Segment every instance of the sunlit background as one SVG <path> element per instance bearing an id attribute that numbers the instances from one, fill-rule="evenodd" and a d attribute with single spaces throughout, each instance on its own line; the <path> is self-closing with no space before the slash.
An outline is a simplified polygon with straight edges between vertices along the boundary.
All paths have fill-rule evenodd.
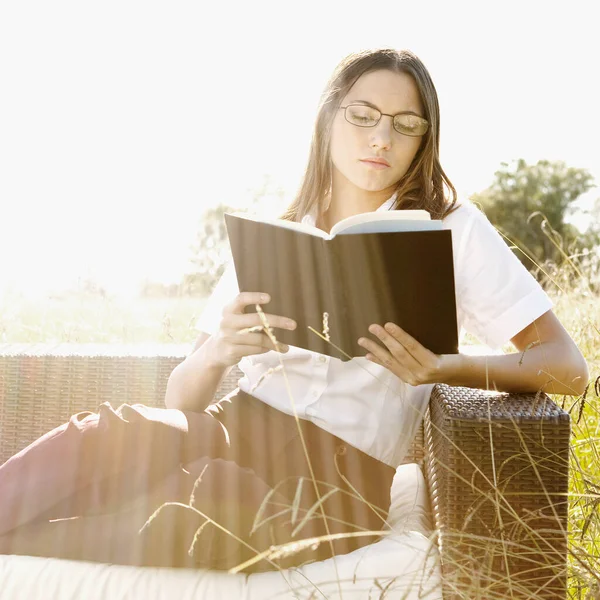
<path id="1" fill-rule="evenodd" d="M 221 202 L 244 208 L 267 181 L 267 190 L 281 188 L 290 200 L 304 170 L 318 98 L 334 66 L 350 51 L 377 46 L 407 47 L 417 53 L 428 66 L 440 96 L 442 122 L 442 164 L 463 198 L 488 186 L 502 161 L 550 159 L 588 170 L 600 182 L 600 114 L 598 110 L 600 40 L 591 2 L 359 2 L 135 2 L 127 0 L 95 2 L 13 0 L 0 3 L 0 198 L 2 209 L 0 287 L 15 287 L 31 294 L 43 294 L 69 286 L 79 277 L 91 277 L 113 293 L 132 294 L 143 277 L 166 283 L 179 281 L 189 267 L 190 249 L 203 209 Z M 583 209 L 599 195 L 597 188 L 581 199 Z M 573 222 L 585 229 L 584 213 Z"/>

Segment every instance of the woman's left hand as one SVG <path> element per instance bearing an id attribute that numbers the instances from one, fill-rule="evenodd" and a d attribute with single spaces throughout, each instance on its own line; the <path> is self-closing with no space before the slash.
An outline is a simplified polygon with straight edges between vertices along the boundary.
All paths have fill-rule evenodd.
<path id="1" fill-rule="evenodd" d="M 385 328 L 378 325 L 371 325 L 368 330 L 380 339 L 384 346 L 367 338 L 359 338 L 358 343 L 368 351 L 366 358 L 385 367 L 406 383 L 413 386 L 430 383 L 441 383 L 442 355 L 437 355 L 425 348 L 411 336 L 394 323 L 386 323 Z"/>

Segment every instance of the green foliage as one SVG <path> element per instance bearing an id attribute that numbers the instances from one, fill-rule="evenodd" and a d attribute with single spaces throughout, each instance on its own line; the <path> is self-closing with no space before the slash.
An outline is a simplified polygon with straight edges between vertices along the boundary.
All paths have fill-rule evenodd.
<path id="1" fill-rule="evenodd" d="M 208 209 L 200 216 L 198 229 L 194 241 L 191 246 L 191 262 L 194 267 L 192 272 L 186 274 L 183 278 L 180 286 L 181 294 L 201 297 L 210 294 L 223 273 L 226 263 L 230 257 L 230 250 L 224 216 L 225 212 L 244 212 L 259 216 L 273 216 L 282 211 L 286 202 L 284 190 L 267 175 L 260 186 L 249 192 L 244 202 L 235 207 L 225 203 L 221 203 Z"/>
<path id="2" fill-rule="evenodd" d="M 193 328 L 206 303 L 206 298 L 166 297 L 122 298 L 106 295 L 73 292 L 66 294 L 35 299 L 30 299 L 17 292 L 0 293 L 0 343 L 18 344 L 23 343 L 95 343 L 128 344 L 163 343 L 186 344 L 192 343 L 199 333 Z"/>
<path id="3" fill-rule="evenodd" d="M 225 212 L 238 212 L 239 210 L 222 203 L 217 206 L 209 208 L 201 216 L 198 230 L 194 241 L 191 246 L 192 257 L 191 261 L 194 266 L 194 272 L 185 275 L 182 284 L 185 292 L 191 295 L 206 295 L 210 293 L 222 275 L 230 253 L 227 232 L 224 217 Z"/>
<path id="4" fill-rule="evenodd" d="M 582 240 L 582 246 L 585 248 L 592 248 L 600 246 L 600 197 L 595 200 L 593 207 L 585 213 L 588 216 L 590 223 L 588 230 L 581 236 Z"/>
<path id="5" fill-rule="evenodd" d="M 574 211 L 573 202 L 594 187 L 592 175 L 585 169 L 568 167 L 561 161 L 540 160 L 536 165 L 528 165 L 522 158 L 510 164 L 501 162 L 502 168 L 495 173 L 495 181 L 485 190 L 472 196 L 471 200 L 480 205 L 492 223 L 503 233 L 540 264 L 550 260 L 560 262 L 561 253 L 557 246 L 568 254 L 594 245 L 597 240 L 593 235 L 583 237 L 577 228 L 564 220 Z M 532 262 L 524 256 L 523 252 L 516 253 L 527 268 L 532 268 Z"/>

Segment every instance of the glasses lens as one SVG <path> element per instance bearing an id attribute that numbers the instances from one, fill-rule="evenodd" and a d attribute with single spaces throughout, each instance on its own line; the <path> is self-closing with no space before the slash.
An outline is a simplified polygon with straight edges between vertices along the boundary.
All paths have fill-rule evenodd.
<path id="1" fill-rule="evenodd" d="M 410 136 L 420 136 L 426 133 L 429 125 L 427 120 L 418 116 L 409 114 L 399 114 L 394 117 L 394 128 L 400 133 Z"/>
<path id="2" fill-rule="evenodd" d="M 377 124 L 381 116 L 380 112 L 378 110 L 368 106 L 360 105 L 349 105 L 345 111 L 346 120 L 352 124 L 363 127 L 371 127 Z"/>

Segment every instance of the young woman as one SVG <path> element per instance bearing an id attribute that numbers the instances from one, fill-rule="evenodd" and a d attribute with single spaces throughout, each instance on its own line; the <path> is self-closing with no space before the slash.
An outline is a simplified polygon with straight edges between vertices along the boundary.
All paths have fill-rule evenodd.
<path id="1" fill-rule="evenodd" d="M 358 486 L 368 472 L 377 472 L 365 485 L 373 502 L 385 510 L 393 468 L 401 462 L 413 438 L 435 383 L 508 391 L 543 391 L 556 394 L 582 394 L 589 378 L 585 360 L 552 311 L 552 301 L 520 263 L 482 213 L 468 202 L 456 203 L 456 193 L 439 162 L 440 116 L 436 91 L 427 69 L 412 52 L 387 49 L 350 54 L 337 68 L 327 86 L 318 112 L 307 168 L 299 193 L 281 218 L 308 222 L 328 232 L 337 221 L 358 213 L 381 210 L 424 209 L 452 230 L 459 326 L 495 349 L 510 341 L 516 351 L 500 356 L 435 355 L 392 323 L 373 323 L 361 341 L 366 357 L 344 362 L 292 347 L 279 354 L 265 331 L 252 330 L 262 325 L 259 313 L 244 313 L 245 306 L 260 304 L 276 336 L 277 329 L 296 326 L 286 315 L 268 314 L 268 301 L 260 292 L 239 294 L 233 267 L 229 266 L 212 295 L 197 326 L 201 331 L 192 354 L 171 373 L 166 396 L 166 406 L 200 412 L 212 403 L 217 388 L 230 368 L 238 363 L 244 375 L 239 381 L 239 389 L 212 413 L 227 427 L 233 447 L 242 438 L 251 458 L 244 462 L 272 484 L 277 482 L 268 474 L 270 460 L 276 460 L 284 448 L 289 457 L 279 475 L 307 475 L 303 444 L 294 436 L 295 443 L 286 444 L 297 428 L 289 398 L 291 392 L 299 419 L 315 439 L 307 449 L 321 476 L 338 483 L 337 471 L 326 461 L 339 447 L 352 450 L 352 460 L 345 460 Z M 348 498 L 339 513 L 359 515 L 362 526 L 381 528 L 381 518 Z M 284 371 L 273 371 L 282 361 Z M 374 540 L 360 537 L 358 544 Z"/>
<path id="2" fill-rule="evenodd" d="M 281 329 L 296 327 L 286 315 L 269 314 L 269 301 L 260 291 L 239 293 L 233 268 L 230 264 L 212 295 L 198 324 L 201 332 L 190 355 L 172 373 L 167 384 L 166 407 L 183 411 L 188 424 L 177 460 L 184 466 L 175 474 L 161 470 L 142 509 L 125 507 L 121 492 L 118 516 L 86 517 L 98 550 L 62 551 L 62 555 L 125 563 L 230 568 L 270 546 L 317 535 L 380 530 L 385 527 L 394 470 L 403 460 L 415 434 L 435 383 L 511 391 L 544 391 L 557 394 L 582 394 L 589 377 L 585 360 L 552 311 L 552 303 L 534 279 L 519 262 L 482 213 L 468 202 L 456 203 L 456 192 L 439 163 L 440 116 L 436 91 L 427 69 L 412 52 L 387 49 L 352 54 L 342 61 L 327 85 L 318 114 L 306 173 L 297 197 L 282 217 L 307 222 L 327 231 L 342 218 L 368 211 L 424 209 L 452 230 L 458 325 L 495 349 L 510 341 L 516 352 L 494 356 L 436 355 L 392 323 L 374 323 L 360 340 L 366 356 L 344 362 L 298 348 L 275 348 L 257 312 L 244 313 L 245 306 L 260 304 L 275 335 Z M 341 554 L 376 540 L 375 536 L 349 537 L 272 562 L 263 561 L 249 569 L 263 570 Z M 186 552 L 200 523 L 196 514 L 174 507 L 162 511 L 140 537 L 126 532 L 133 522 L 137 531 L 147 518 L 149 509 L 169 500 L 187 501 L 193 489 L 193 506 L 238 537 L 234 538 L 213 523 L 197 535 L 191 558 Z M 232 367 L 238 365 L 244 375 L 233 393 L 213 405 L 216 390 Z M 145 464 L 163 464 L 168 444 L 150 444 Z M 100 543 L 101 531 L 121 536 L 119 544 Z M 12 540 L 12 551 L 33 553 L 31 544 Z M 48 539 L 56 539 L 56 531 L 46 530 Z M 78 525 L 62 522 L 62 528 Z"/>

